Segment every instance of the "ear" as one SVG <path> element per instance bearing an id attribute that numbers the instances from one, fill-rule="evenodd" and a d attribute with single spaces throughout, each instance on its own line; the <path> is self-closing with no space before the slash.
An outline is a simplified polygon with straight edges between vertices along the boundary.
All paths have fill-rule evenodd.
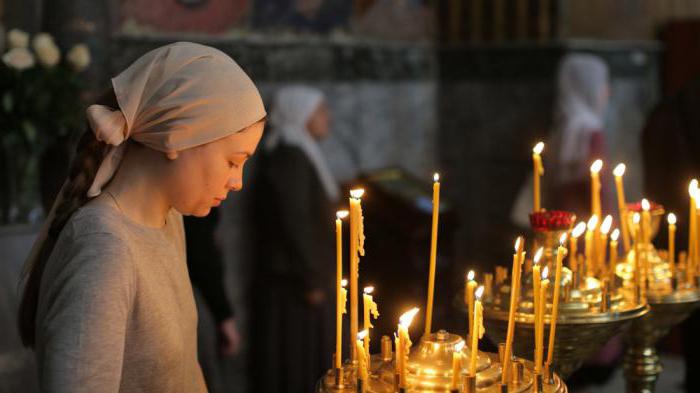
<path id="1" fill-rule="evenodd" d="M 176 151 L 171 151 L 166 153 L 167 158 L 171 160 L 175 160 L 178 156 L 178 152 Z"/>

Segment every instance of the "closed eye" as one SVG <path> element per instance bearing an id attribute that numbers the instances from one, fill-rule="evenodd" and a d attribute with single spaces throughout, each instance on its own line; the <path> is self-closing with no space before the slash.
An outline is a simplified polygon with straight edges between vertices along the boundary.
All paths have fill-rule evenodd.
<path id="1" fill-rule="evenodd" d="M 234 168 L 238 168 L 239 166 L 238 164 L 232 161 L 229 161 L 229 167 L 230 169 Z"/>

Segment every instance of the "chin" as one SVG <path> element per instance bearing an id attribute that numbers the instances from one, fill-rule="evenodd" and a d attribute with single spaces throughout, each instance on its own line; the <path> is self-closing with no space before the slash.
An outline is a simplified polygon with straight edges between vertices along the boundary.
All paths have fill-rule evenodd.
<path id="1" fill-rule="evenodd" d="M 192 213 L 192 216 L 199 217 L 205 217 L 210 213 L 211 209 L 211 207 L 206 207 L 208 208 L 201 208 Z"/>

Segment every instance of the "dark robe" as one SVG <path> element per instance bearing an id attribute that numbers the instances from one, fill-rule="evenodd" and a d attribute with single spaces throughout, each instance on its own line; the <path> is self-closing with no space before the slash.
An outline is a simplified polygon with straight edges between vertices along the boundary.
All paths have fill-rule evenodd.
<path id="1" fill-rule="evenodd" d="M 331 365 L 333 352 L 335 295 L 334 210 L 325 193 L 314 168 L 309 160 L 299 148 L 281 144 L 271 152 L 262 152 L 259 159 L 257 175 L 252 184 L 253 194 L 253 226 L 257 231 L 255 263 L 252 273 L 250 297 L 250 392 L 270 392 L 311 393 L 316 382 Z M 307 299 L 307 293 L 319 289 L 325 293 L 325 302 L 313 305 Z"/>
<path id="2" fill-rule="evenodd" d="M 654 201 L 663 204 L 668 212 L 674 212 L 679 218 L 678 225 L 677 250 L 687 249 L 689 196 L 688 191 L 688 180 L 700 177 L 700 78 L 684 87 L 675 95 L 665 99 L 652 111 L 647 120 L 642 135 L 642 146 L 645 172 L 644 177 L 646 195 Z M 687 392 L 700 392 L 700 374 L 692 372 L 700 368 L 700 340 L 697 333 L 700 329 L 700 313 L 696 312 L 683 324 L 684 352 L 686 363 L 686 376 L 685 387 Z M 666 245 L 668 237 L 666 225 L 662 225 L 656 240 L 657 245 Z"/>

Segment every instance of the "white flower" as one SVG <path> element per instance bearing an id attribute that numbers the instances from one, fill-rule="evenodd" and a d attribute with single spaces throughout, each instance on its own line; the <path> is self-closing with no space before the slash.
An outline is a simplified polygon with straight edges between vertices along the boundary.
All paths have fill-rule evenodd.
<path id="1" fill-rule="evenodd" d="M 40 63 L 47 67 L 54 67 L 60 60 L 61 55 L 59 49 L 55 43 L 52 36 L 46 33 L 40 33 L 35 36 L 32 42 L 32 46 Z"/>
<path id="2" fill-rule="evenodd" d="M 85 44 L 77 44 L 68 52 L 66 57 L 68 61 L 71 66 L 75 71 L 80 72 L 87 68 L 90 64 L 91 60 L 90 52 L 88 48 Z"/>
<path id="3" fill-rule="evenodd" d="M 29 34 L 21 30 L 17 29 L 13 29 L 8 32 L 7 39 L 9 49 L 18 48 L 27 48 L 29 41 Z"/>
<path id="4" fill-rule="evenodd" d="M 34 57 L 28 49 L 24 48 L 14 48 L 5 53 L 2 57 L 2 61 L 8 66 L 12 68 L 16 69 L 20 71 L 33 67 L 35 63 Z"/>

